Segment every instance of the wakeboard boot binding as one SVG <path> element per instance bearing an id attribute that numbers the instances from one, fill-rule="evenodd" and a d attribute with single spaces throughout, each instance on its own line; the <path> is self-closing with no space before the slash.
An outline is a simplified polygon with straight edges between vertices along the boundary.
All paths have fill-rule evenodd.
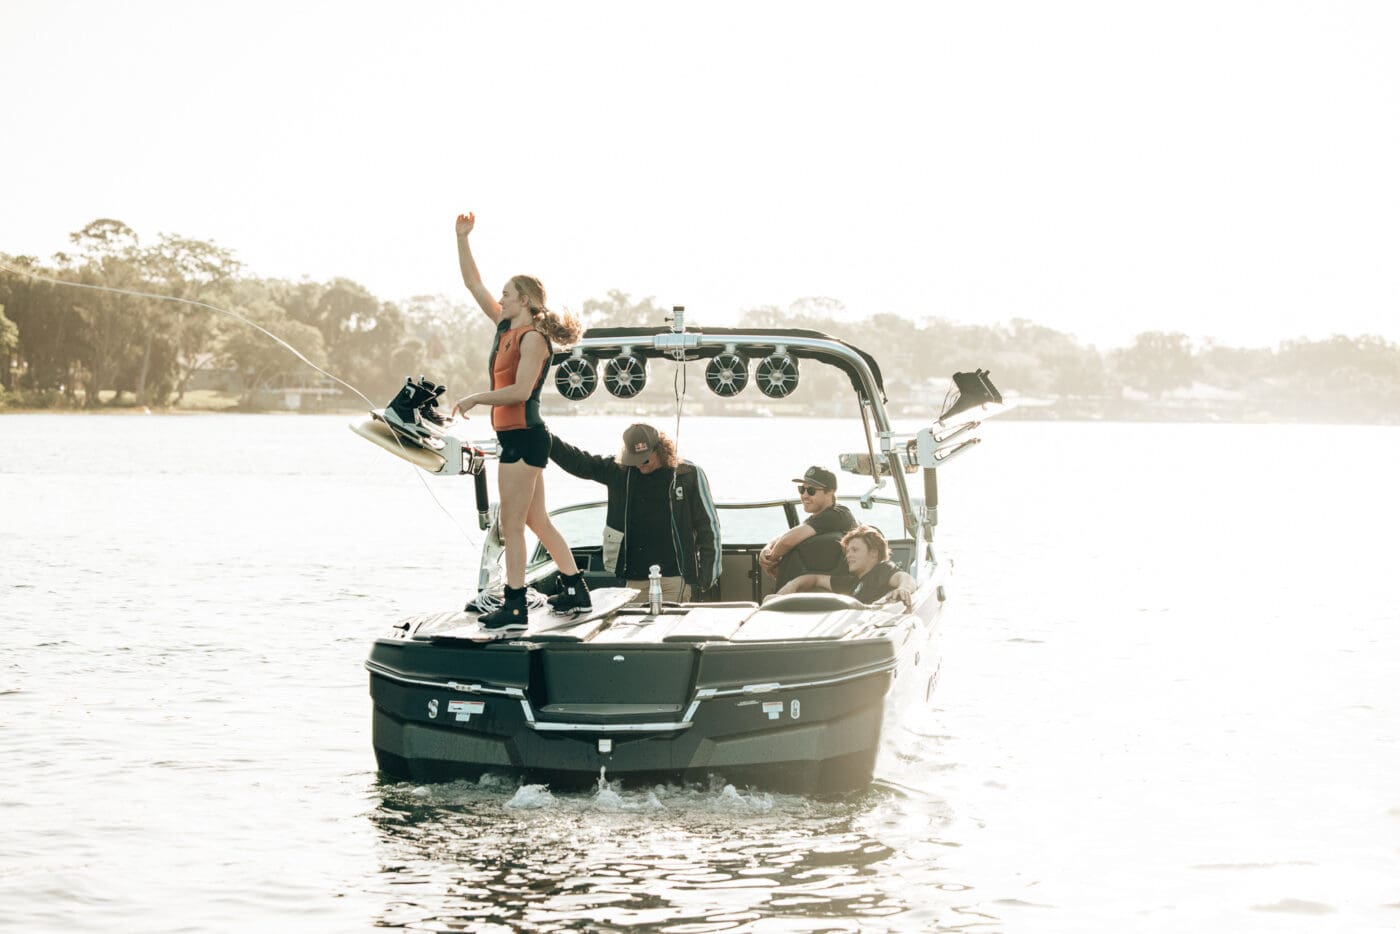
<path id="1" fill-rule="evenodd" d="M 528 607 L 526 597 L 526 588 L 514 588 L 507 585 L 504 590 L 504 601 L 501 607 L 478 618 L 478 624 L 484 630 L 502 632 L 527 629 L 528 623 Z"/>
<path id="2" fill-rule="evenodd" d="M 560 575 L 560 591 L 549 597 L 547 601 L 554 613 L 568 613 L 576 614 L 586 612 L 592 609 L 591 596 L 582 572 L 571 575 Z"/>
<path id="3" fill-rule="evenodd" d="M 385 420 L 408 433 L 417 435 L 426 433 L 420 413 L 420 408 L 430 398 L 435 398 L 432 393 L 415 381 L 409 376 L 394 398 L 384 409 Z"/>
<path id="4" fill-rule="evenodd" d="M 418 411 L 423 422 L 441 428 L 445 427 L 450 419 L 442 413 L 438 406 L 439 400 L 446 390 L 445 384 L 437 384 L 423 376 L 419 376 L 419 386 L 430 395 L 419 404 Z"/>

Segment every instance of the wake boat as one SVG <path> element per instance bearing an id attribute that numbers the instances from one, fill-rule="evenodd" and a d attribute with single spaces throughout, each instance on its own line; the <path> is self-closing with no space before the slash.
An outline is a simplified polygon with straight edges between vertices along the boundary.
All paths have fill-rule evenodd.
<path id="1" fill-rule="evenodd" d="M 795 388 L 801 364 L 833 365 L 849 378 L 864 431 L 866 450 L 840 456 L 842 470 L 871 479 L 867 492 L 840 499 L 860 522 L 882 529 L 897 564 L 918 582 L 911 611 L 901 603 L 868 605 L 834 592 L 773 595 L 775 580 L 760 569 L 759 553 L 768 541 L 803 518 L 796 499 L 716 503 L 722 538 L 720 580 L 706 599 L 682 604 L 628 603 L 634 594 L 603 569 L 601 537 L 606 503 L 581 503 L 552 511 L 593 591 L 594 611 L 573 619 L 532 610 L 529 629 L 502 637 L 479 628 L 473 611 L 449 612 L 403 619 L 373 643 L 367 663 L 373 707 L 373 744 L 379 768 L 391 778 L 431 782 L 500 773 L 561 788 L 595 785 L 601 776 L 631 784 L 722 780 L 738 785 L 807 793 L 838 793 L 869 783 L 886 719 L 930 699 L 939 673 L 938 633 L 950 568 L 934 549 L 938 469 L 976 445 L 978 424 L 1007 408 L 984 370 L 955 374 L 956 395 L 928 427 L 908 436 L 892 430 L 881 371 L 872 356 L 839 339 L 811 330 L 685 328 L 682 309 L 664 327 L 594 329 L 553 361 L 555 386 L 567 399 L 584 400 L 602 383 L 614 397 L 630 398 L 645 386 L 649 365 L 705 361 L 706 384 L 718 396 L 731 399 L 753 381 L 768 398 L 781 399 Z M 482 527 L 487 531 L 477 585 L 482 594 L 499 581 L 503 553 L 493 507 L 486 504 L 482 467 L 495 442 L 467 442 L 444 434 L 445 448 L 409 449 L 390 438 L 383 420 L 365 419 L 354 430 L 433 472 L 475 474 Z M 541 592 L 554 592 L 558 570 L 542 547 L 528 561 L 527 583 Z M 922 473 L 922 496 L 913 495 L 908 477 Z"/>

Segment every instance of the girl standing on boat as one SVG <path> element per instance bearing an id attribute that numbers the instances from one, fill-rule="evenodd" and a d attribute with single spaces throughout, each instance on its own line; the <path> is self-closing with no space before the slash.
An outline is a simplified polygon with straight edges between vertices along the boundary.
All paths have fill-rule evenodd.
<path id="1" fill-rule="evenodd" d="M 456 238 L 463 281 L 481 308 L 497 327 L 490 357 L 490 391 L 466 395 L 454 405 L 453 416 L 479 405 L 492 405 L 492 425 L 499 441 L 499 525 L 505 548 L 506 580 L 504 606 L 479 618 L 480 625 L 489 629 L 524 629 L 527 623 L 525 576 L 526 553 L 524 531 L 527 525 L 545 547 L 564 577 L 560 598 L 554 602 L 556 613 L 591 609 L 591 600 L 567 542 L 548 517 L 542 475 L 553 442 L 539 411 L 540 392 L 553 351 L 552 341 L 565 348 L 578 340 L 582 329 L 574 316 L 547 310 L 544 287 L 535 277 L 519 275 L 506 282 L 498 303 L 484 285 L 470 249 L 469 236 L 474 227 L 474 213 L 465 214 L 456 219 Z"/>

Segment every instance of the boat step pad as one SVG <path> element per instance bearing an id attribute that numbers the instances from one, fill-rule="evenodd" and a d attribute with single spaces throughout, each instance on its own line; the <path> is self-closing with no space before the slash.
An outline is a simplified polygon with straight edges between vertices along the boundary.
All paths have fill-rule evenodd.
<path id="1" fill-rule="evenodd" d="M 818 611 L 801 613 L 761 609 L 748 618 L 730 640 L 735 642 L 839 639 L 864 628 L 876 616 L 885 617 L 886 613 L 878 610 L 841 608 L 824 612 Z"/>
<path id="2" fill-rule="evenodd" d="M 757 609 L 755 605 L 736 607 L 716 607 L 696 606 L 683 613 L 670 610 L 660 616 L 620 614 L 613 620 L 612 626 L 592 639 L 592 643 L 614 643 L 699 642 L 728 640 Z"/>
<path id="3" fill-rule="evenodd" d="M 633 588 L 616 587 L 591 590 L 592 610 L 575 617 L 555 614 L 543 608 L 530 612 L 527 629 L 503 631 L 483 629 L 478 625 L 477 614 L 462 612 L 443 614 L 424 620 L 414 631 L 415 637 L 439 640 L 461 640 L 479 642 L 502 640 L 561 641 L 583 641 L 605 626 L 608 618 L 633 598 L 638 592 Z"/>

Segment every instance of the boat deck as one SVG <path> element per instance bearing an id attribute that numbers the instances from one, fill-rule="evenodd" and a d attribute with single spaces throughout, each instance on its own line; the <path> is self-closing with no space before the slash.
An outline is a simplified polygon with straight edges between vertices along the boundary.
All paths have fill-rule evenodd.
<path id="1" fill-rule="evenodd" d="M 652 615 L 644 605 L 627 604 L 633 592 L 625 588 L 601 588 L 594 592 L 595 612 L 572 621 L 543 610 L 532 610 L 529 629 L 504 634 L 481 629 L 475 614 L 461 611 L 411 618 L 400 623 L 402 638 L 418 641 L 483 643 L 524 641 L 540 643 L 641 644 L 727 642 L 741 643 L 804 640 L 836 640 L 868 637 L 900 620 L 902 605 L 870 607 L 848 597 L 832 594 L 797 594 L 768 600 L 763 606 L 750 602 L 665 606 L 660 614 Z"/>

